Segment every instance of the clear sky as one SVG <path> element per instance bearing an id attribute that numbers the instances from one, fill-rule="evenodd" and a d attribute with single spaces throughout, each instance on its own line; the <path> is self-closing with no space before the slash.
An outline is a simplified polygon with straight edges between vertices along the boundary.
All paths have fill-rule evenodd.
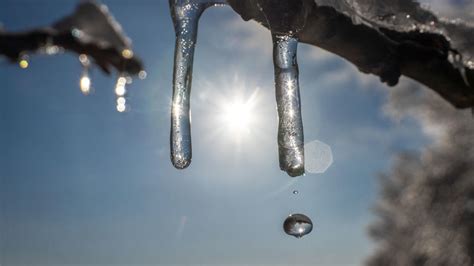
<path id="1" fill-rule="evenodd" d="M 78 83 L 81 70 L 77 55 L 65 54 L 51 57 L 33 56 L 27 70 L 2 62 L 0 68 L 0 148 L 0 265 L 124 264 L 185 265 L 207 264 L 359 266 L 373 247 L 365 232 L 373 216 L 370 209 L 377 195 L 377 176 L 389 168 L 393 155 L 400 151 L 417 149 L 427 141 L 414 121 L 393 122 L 383 111 L 387 90 L 376 78 L 359 73 L 356 68 L 339 58 L 314 47 L 301 44 L 298 53 L 303 116 L 306 141 L 321 140 L 333 148 L 334 164 L 323 174 L 311 174 L 293 179 L 278 169 L 277 124 L 270 32 L 253 22 L 245 22 L 228 7 L 212 8 L 202 16 L 195 59 L 192 98 L 193 163 L 186 171 L 172 168 L 169 157 L 170 104 L 174 34 L 166 0 L 104 1 L 132 40 L 135 53 L 143 58 L 149 76 L 146 80 L 134 82 L 130 87 L 129 101 L 133 109 L 124 115 L 115 111 L 114 77 L 106 77 L 97 68 L 91 73 L 95 93 L 86 97 L 79 92 Z M 76 0 L 0 0 L 0 20 L 8 30 L 20 30 L 51 23 L 74 10 Z M 243 133 L 228 129 L 229 124 L 219 120 L 224 106 L 256 94 L 257 105 L 252 112 L 254 122 Z M 313 232 L 301 240 L 284 234 L 282 224 L 287 215 L 296 212 L 307 214 L 314 222 Z"/>

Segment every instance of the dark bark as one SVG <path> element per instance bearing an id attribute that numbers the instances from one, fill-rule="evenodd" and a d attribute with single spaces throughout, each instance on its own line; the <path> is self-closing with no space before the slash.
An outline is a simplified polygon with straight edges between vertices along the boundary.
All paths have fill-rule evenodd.
<path id="1" fill-rule="evenodd" d="M 297 21 L 293 30 L 297 32 L 301 42 L 317 46 L 344 58 L 358 67 L 361 72 L 373 74 L 379 76 L 381 80 L 391 86 L 396 85 L 401 75 L 411 78 L 425 85 L 435 91 L 457 108 L 466 108 L 474 106 L 474 79 L 474 70 L 465 65 L 454 62 L 448 57 L 460 55 L 460 52 L 453 48 L 449 38 L 440 34 L 420 30 L 408 31 L 400 31 L 369 23 L 355 24 L 350 16 L 329 6 L 319 6 L 312 0 L 298 0 L 293 2 L 292 6 L 287 8 L 287 13 L 299 14 L 305 21 L 291 19 L 287 22 Z M 229 0 L 230 6 L 246 20 L 254 19 L 266 27 L 275 30 L 274 25 L 279 25 L 275 16 L 270 16 L 265 8 L 258 8 L 256 0 Z M 424 20 L 432 19 L 437 22 L 436 16 L 425 10 L 422 16 Z M 444 25 L 451 27 L 468 27 L 461 24 L 459 25 Z M 287 26 L 276 29 L 290 31 Z M 303 7 L 310 10 L 302 11 Z"/>

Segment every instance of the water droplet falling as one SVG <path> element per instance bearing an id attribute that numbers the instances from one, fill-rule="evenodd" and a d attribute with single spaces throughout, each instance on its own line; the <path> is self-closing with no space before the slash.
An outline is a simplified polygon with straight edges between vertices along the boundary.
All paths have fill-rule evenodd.
<path id="1" fill-rule="evenodd" d="M 83 54 L 82 53 L 79 57 L 79 60 L 82 66 L 84 67 L 88 67 L 90 65 L 90 61 L 87 55 Z"/>
<path id="2" fill-rule="evenodd" d="M 83 95 L 89 95 L 91 91 L 91 80 L 89 76 L 89 70 L 90 62 L 86 54 L 82 54 L 78 57 L 80 62 L 83 67 L 83 71 L 79 82 L 79 86 L 81 91 Z"/>
<path id="3" fill-rule="evenodd" d="M 147 75 L 147 72 L 143 70 L 141 70 L 138 75 L 140 80 L 146 79 Z"/>
<path id="4" fill-rule="evenodd" d="M 127 82 L 127 78 L 123 76 L 119 76 L 119 77 L 116 84 L 115 91 L 115 95 L 117 96 L 116 101 L 116 107 L 117 111 L 121 113 L 126 111 L 127 109 L 126 92 L 127 94 L 126 86 Z"/>
<path id="5" fill-rule="evenodd" d="M 121 76 L 117 79 L 115 90 L 115 94 L 120 97 L 120 96 L 124 96 L 126 93 L 126 85 L 127 81 L 125 77 Z"/>
<path id="6" fill-rule="evenodd" d="M 308 234 L 312 231 L 313 227 L 313 224 L 310 218 L 305 215 L 301 214 L 292 214 L 287 217 L 285 221 L 284 220 L 283 228 L 286 234 L 293 236 L 297 238 L 300 238 Z"/>
<path id="7" fill-rule="evenodd" d="M 90 94 L 91 88 L 91 81 L 88 75 L 88 72 L 85 68 L 83 72 L 83 73 L 80 79 L 80 89 L 83 94 L 86 95 Z"/>
<path id="8" fill-rule="evenodd" d="M 279 156 L 280 168 L 293 177 L 304 174 L 304 142 L 303 125 L 301 113 L 301 105 L 298 79 L 299 75 L 297 61 L 297 50 L 298 40 L 295 36 L 285 35 L 273 34 L 273 55 L 276 89 L 276 96 L 279 120 L 278 135 Z"/>
<path id="9" fill-rule="evenodd" d="M 117 103 L 116 107 L 117 111 L 121 113 L 126 111 L 127 110 L 126 99 L 125 97 L 118 97 L 116 101 Z"/>
<path id="10" fill-rule="evenodd" d="M 190 95 L 192 79 L 192 72 L 194 52 L 197 38 L 198 25 L 199 19 L 204 10 L 208 7 L 225 3 L 223 0 L 217 0 L 211 1 L 207 0 L 170 0 L 170 9 L 175 29 L 176 37 L 174 60 L 173 83 L 173 92 L 171 110 L 171 133 L 170 137 L 171 159 L 174 166 L 179 169 L 183 169 L 189 166 L 192 157 L 191 134 L 190 109 Z"/>
<path id="11" fill-rule="evenodd" d="M 19 61 L 18 62 L 20 68 L 24 69 L 28 68 L 29 64 L 28 58 L 29 59 L 28 55 L 25 54 L 21 56 Z"/>

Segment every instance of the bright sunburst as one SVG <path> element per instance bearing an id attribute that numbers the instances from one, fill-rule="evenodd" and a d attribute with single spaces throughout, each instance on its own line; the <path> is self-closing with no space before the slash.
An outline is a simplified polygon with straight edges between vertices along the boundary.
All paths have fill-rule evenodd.
<path id="1" fill-rule="evenodd" d="M 204 80 L 200 87 L 203 88 L 199 91 L 197 100 L 194 105 L 196 109 L 201 109 L 208 118 L 203 121 L 195 121 L 206 128 L 206 135 L 213 144 L 222 148 L 232 148 L 234 151 L 239 152 L 242 144 L 249 145 L 259 143 L 266 137 L 263 133 L 267 129 L 269 119 L 261 119 L 264 117 L 274 113 L 274 107 L 264 101 L 269 97 L 264 97 L 265 92 L 260 89 L 255 83 L 240 79 L 236 73 L 232 81 L 228 77 L 211 82 Z"/>
<path id="2" fill-rule="evenodd" d="M 252 123 L 252 107 L 250 103 L 237 100 L 223 107 L 222 121 L 225 126 L 229 129 L 238 133 L 241 132 L 250 132 L 250 127 Z"/>
<path id="3" fill-rule="evenodd" d="M 253 126 L 255 122 L 256 106 L 256 91 L 247 99 L 241 99 L 244 97 L 235 97 L 229 101 L 221 103 L 221 115 L 220 119 L 221 125 L 223 125 L 233 134 L 239 135 L 243 133 L 250 133 Z"/>

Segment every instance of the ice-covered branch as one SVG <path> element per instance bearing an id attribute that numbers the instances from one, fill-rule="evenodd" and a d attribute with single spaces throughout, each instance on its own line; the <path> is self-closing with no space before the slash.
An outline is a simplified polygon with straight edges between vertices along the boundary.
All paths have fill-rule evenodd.
<path id="1" fill-rule="evenodd" d="M 73 31 L 59 32 L 50 28 L 45 28 L 19 33 L 14 33 L 0 32 L 0 53 L 7 57 L 12 62 L 16 62 L 20 61 L 23 55 L 36 53 L 44 48 L 47 50 L 49 46 L 56 46 L 55 51 L 60 48 L 79 54 L 84 54 L 89 56 L 107 74 L 111 73 L 112 68 L 120 72 L 125 72 L 131 75 L 138 75 L 143 68 L 141 61 L 136 57 L 124 57 L 122 51 L 111 45 L 103 45 L 93 42 L 85 42 L 75 36 Z"/>
<path id="2" fill-rule="evenodd" d="M 411 0 L 389 1 L 357 0 L 350 1 L 312 0 L 227 0 L 233 9 L 241 15 L 244 20 L 254 19 L 274 31 L 270 23 L 278 25 L 277 20 L 272 22 L 267 14 L 260 9 L 261 5 L 273 6 L 275 10 L 269 13 L 278 12 L 278 6 L 285 6 L 285 14 L 294 14 L 294 28 L 301 28 L 297 36 L 301 42 L 315 45 L 344 58 L 356 65 L 361 72 L 377 75 L 384 82 L 391 86 L 396 85 L 401 75 L 409 77 L 425 85 L 438 93 L 449 102 L 458 108 L 474 107 L 474 28 L 461 21 L 451 21 L 437 17 L 431 12 L 424 9 L 416 2 Z"/>
<path id="3" fill-rule="evenodd" d="M 4 30 L 0 30 L 0 54 L 6 57 L 12 62 L 19 62 L 23 58 L 29 54 L 40 53 L 55 53 L 61 49 L 90 57 L 102 70 L 108 74 L 114 69 L 119 73 L 125 73 L 132 76 L 137 75 L 143 70 L 143 65 L 140 59 L 134 55 L 130 47 L 130 43 L 121 30 L 119 25 L 108 12 L 106 7 L 98 4 L 92 1 L 87 1 L 81 3 L 73 14 L 64 18 L 51 26 L 23 32 L 8 32 Z"/>
<path id="4" fill-rule="evenodd" d="M 91 80 L 89 76 L 89 69 L 93 62 L 107 74 L 111 74 L 112 70 L 116 71 L 118 76 L 115 91 L 117 104 L 116 109 L 120 112 L 126 111 L 128 106 L 126 98 L 127 94 L 126 84 L 131 83 L 133 75 L 142 78 L 146 77 L 142 62 L 134 53 L 129 40 L 125 35 L 117 21 L 110 15 L 106 6 L 98 4 L 94 1 L 85 1 L 80 3 L 74 13 L 58 21 L 51 26 L 28 31 L 11 33 L 0 29 L 0 54 L 6 57 L 13 63 L 17 62 L 21 68 L 28 68 L 28 56 L 36 53 L 55 54 L 61 51 L 67 51 L 79 54 L 79 60 L 84 69 L 79 82 L 80 91 L 87 96 L 92 90 Z"/>

